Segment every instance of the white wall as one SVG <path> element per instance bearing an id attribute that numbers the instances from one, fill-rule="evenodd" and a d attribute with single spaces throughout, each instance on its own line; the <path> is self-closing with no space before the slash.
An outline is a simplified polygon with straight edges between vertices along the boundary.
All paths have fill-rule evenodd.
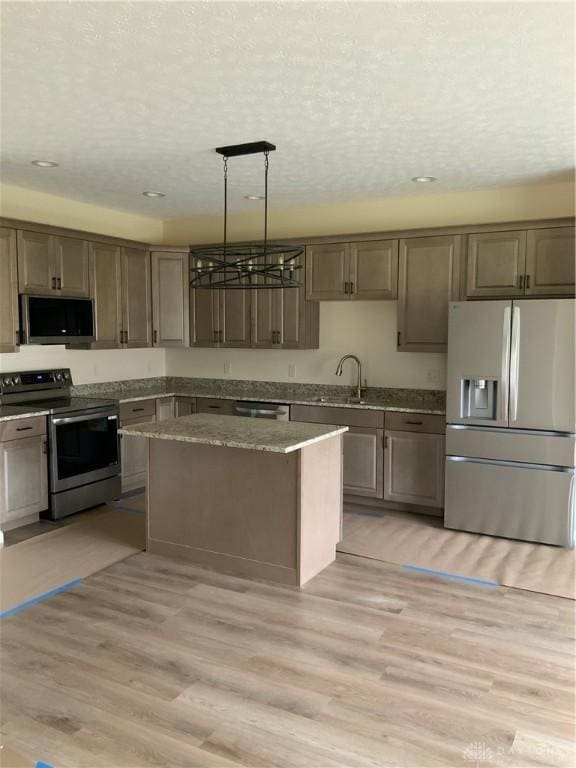
<path id="1" fill-rule="evenodd" d="M 54 367 L 65 367 L 71 369 L 74 384 L 91 383 L 124 379 L 131 379 L 160 376 L 165 375 L 165 350 L 161 349 L 97 350 L 67 350 L 63 345 L 45 346 L 25 345 L 20 348 L 20 353 L 0 354 L 0 372 L 30 370 Z"/>
<path id="2" fill-rule="evenodd" d="M 283 350 L 203 349 L 166 350 L 166 367 L 167 375 L 313 383 L 342 384 L 353 382 L 355 376 L 352 362 L 347 364 L 343 378 L 336 377 L 334 373 L 339 357 L 351 352 L 360 357 L 369 386 L 445 389 L 446 375 L 446 355 L 438 354 L 398 352 L 396 348 L 396 302 L 368 302 L 325 302 L 320 304 L 320 349 L 296 351 Z M 295 377 L 289 377 L 289 365 L 295 365 Z M 230 373 L 225 372 L 225 363 L 230 363 Z"/>

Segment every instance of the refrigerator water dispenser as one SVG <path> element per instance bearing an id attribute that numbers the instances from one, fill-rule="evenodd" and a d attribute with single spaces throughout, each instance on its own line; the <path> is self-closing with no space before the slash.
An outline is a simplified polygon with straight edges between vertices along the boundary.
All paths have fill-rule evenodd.
<path id="1" fill-rule="evenodd" d="M 497 417 L 497 379 L 475 378 L 470 379 L 462 379 L 461 384 L 461 418 L 478 419 L 489 421 L 494 421 Z"/>

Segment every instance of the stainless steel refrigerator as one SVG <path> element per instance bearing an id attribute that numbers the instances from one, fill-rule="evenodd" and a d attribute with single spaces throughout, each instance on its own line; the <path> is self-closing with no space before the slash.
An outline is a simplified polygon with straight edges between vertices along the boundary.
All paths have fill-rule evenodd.
<path id="1" fill-rule="evenodd" d="M 445 527 L 523 540 L 570 547 L 574 546 L 575 480 L 575 301 L 570 299 L 509 300 L 451 303 L 449 316 L 447 410 Z"/>

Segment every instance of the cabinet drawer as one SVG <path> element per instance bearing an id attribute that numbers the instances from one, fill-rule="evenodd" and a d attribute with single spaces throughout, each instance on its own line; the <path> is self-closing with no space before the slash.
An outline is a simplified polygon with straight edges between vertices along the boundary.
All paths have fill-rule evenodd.
<path id="1" fill-rule="evenodd" d="M 197 398 L 196 403 L 196 413 L 216 413 L 222 415 L 235 415 L 235 401 L 231 400 L 211 398 Z"/>
<path id="2" fill-rule="evenodd" d="M 445 416 L 417 413 L 386 412 L 386 430 L 399 431 L 409 431 L 429 433 L 444 434 L 445 430 Z"/>
<path id="3" fill-rule="evenodd" d="M 0 422 L 0 442 L 4 442 L 17 439 L 33 437 L 39 435 L 45 435 L 47 431 L 45 416 L 31 417 Z"/>
<path id="4" fill-rule="evenodd" d="M 319 423 L 355 427 L 384 428 L 384 411 L 380 411 L 324 406 L 292 405 L 291 410 L 291 421 Z"/>
<path id="5" fill-rule="evenodd" d="M 156 398 L 152 399 L 120 404 L 120 421 L 122 424 L 130 419 L 139 418 L 143 421 L 150 420 L 143 417 L 151 417 L 156 415 Z"/>

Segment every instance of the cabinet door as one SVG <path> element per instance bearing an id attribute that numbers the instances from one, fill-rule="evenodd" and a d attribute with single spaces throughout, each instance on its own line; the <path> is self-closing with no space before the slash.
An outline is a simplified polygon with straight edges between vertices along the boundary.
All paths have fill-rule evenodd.
<path id="1" fill-rule="evenodd" d="M 386 241 L 369 241 L 353 243 L 350 246 L 350 289 L 351 299 L 368 300 L 396 299 L 398 294 L 398 240 L 388 240 Z"/>
<path id="2" fill-rule="evenodd" d="M 444 467 L 445 439 L 443 435 L 412 432 L 387 431 L 386 436 L 384 480 L 384 498 L 389 501 L 433 507 L 442 507 L 444 496 Z"/>
<path id="3" fill-rule="evenodd" d="M 359 428 L 352 427 L 343 437 L 343 485 L 345 493 L 378 498 L 382 498 L 383 488 L 383 430 L 379 429 Z"/>
<path id="4" fill-rule="evenodd" d="M 235 289 L 232 290 L 221 290 L 219 299 L 220 320 L 219 325 L 220 343 L 228 347 L 251 347 L 251 290 Z"/>
<path id="5" fill-rule="evenodd" d="M 188 253 L 158 252 L 151 252 L 152 290 L 153 344 L 160 347 L 189 347 L 189 284 Z"/>
<path id="6" fill-rule="evenodd" d="M 148 465 L 148 440 L 139 437 L 126 435 L 121 435 L 121 460 L 122 468 L 121 473 L 122 493 L 138 488 L 142 488 L 146 486 L 147 471 Z M 140 418 L 125 420 L 122 422 L 122 426 L 126 426 L 146 422 L 154 422 L 157 417 L 150 415 Z"/>
<path id="7" fill-rule="evenodd" d="M 148 347 L 152 345 L 151 308 L 151 291 L 150 258 L 148 251 L 134 248 L 122 248 L 122 296 L 124 347 Z"/>
<path id="8" fill-rule="evenodd" d="M 120 249 L 114 246 L 97 243 L 90 243 L 90 291 L 94 302 L 96 341 L 93 348 L 117 348 L 121 346 L 121 325 L 122 321 L 121 304 L 121 280 Z"/>
<path id="9" fill-rule="evenodd" d="M 549 296 L 574 295 L 575 289 L 575 227 L 563 227 L 551 229 L 529 230 L 527 237 L 527 246 L 525 288 L 525 295 L 530 296 L 544 295 Z"/>
<path id="10" fill-rule="evenodd" d="M 0 353 L 17 351 L 20 339 L 18 303 L 18 278 L 16 240 L 16 231 L 12 229 L 0 228 Z"/>
<path id="11" fill-rule="evenodd" d="M 190 341 L 193 346 L 204 347 L 212 347 L 217 345 L 219 341 L 219 323 L 220 291 L 216 290 L 197 288 L 199 289 L 190 289 Z"/>
<path id="12" fill-rule="evenodd" d="M 467 298 L 484 297 L 509 297 L 523 295 L 523 284 L 525 268 L 526 244 L 526 231 L 504 232 L 472 234 L 468 236 L 468 246 L 466 280 L 466 294 Z"/>
<path id="13" fill-rule="evenodd" d="M 281 345 L 283 328 L 283 315 L 284 289 L 260 289 L 253 290 L 251 299 L 252 313 L 252 346 L 256 348 L 273 348 Z M 257 278 L 262 282 L 266 283 L 266 278 Z"/>
<path id="14" fill-rule="evenodd" d="M 66 237 L 55 237 L 54 242 L 54 271 L 59 291 L 62 295 L 77 297 L 89 297 L 90 293 L 89 270 L 89 245 L 87 241 L 79 239 Z"/>
<path id="15" fill-rule="evenodd" d="M 194 398 L 186 397 L 175 397 L 175 416 L 178 417 L 190 415 L 196 412 L 196 402 Z"/>
<path id="16" fill-rule="evenodd" d="M 306 295 L 308 299 L 321 300 L 345 299 L 349 298 L 350 246 L 346 243 L 335 243 L 306 246 Z"/>
<path id="17" fill-rule="evenodd" d="M 448 324 L 448 311 L 449 301 L 458 298 L 459 292 L 460 259 L 461 251 L 461 236 L 433 236 L 400 240 L 399 271 L 398 335 L 398 350 L 409 351 L 444 352 L 447 348 Z"/>
<path id="18" fill-rule="evenodd" d="M 54 264 L 54 238 L 50 235 L 34 232 L 19 230 L 17 234 L 17 242 L 19 285 L 19 292 L 24 293 L 42 295 L 50 294 L 55 290 L 57 285 Z"/>
<path id="19" fill-rule="evenodd" d="M 30 518 L 47 509 L 48 505 L 46 436 L 36 436 L 0 443 L 0 527 L 5 530 L 30 522 Z"/>
<path id="20" fill-rule="evenodd" d="M 165 398 L 158 398 L 156 401 L 156 420 L 159 421 L 171 419 L 175 417 L 175 401 L 174 397 L 167 397 Z"/>
<path id="21" fill-rule="evenodd" d="M 213 413 L 221 415 L 236 415 L 235 408 L 235 401 L 226 399 L 210 398 L 200 397 L 196 399 L 196 413 Z"/>

